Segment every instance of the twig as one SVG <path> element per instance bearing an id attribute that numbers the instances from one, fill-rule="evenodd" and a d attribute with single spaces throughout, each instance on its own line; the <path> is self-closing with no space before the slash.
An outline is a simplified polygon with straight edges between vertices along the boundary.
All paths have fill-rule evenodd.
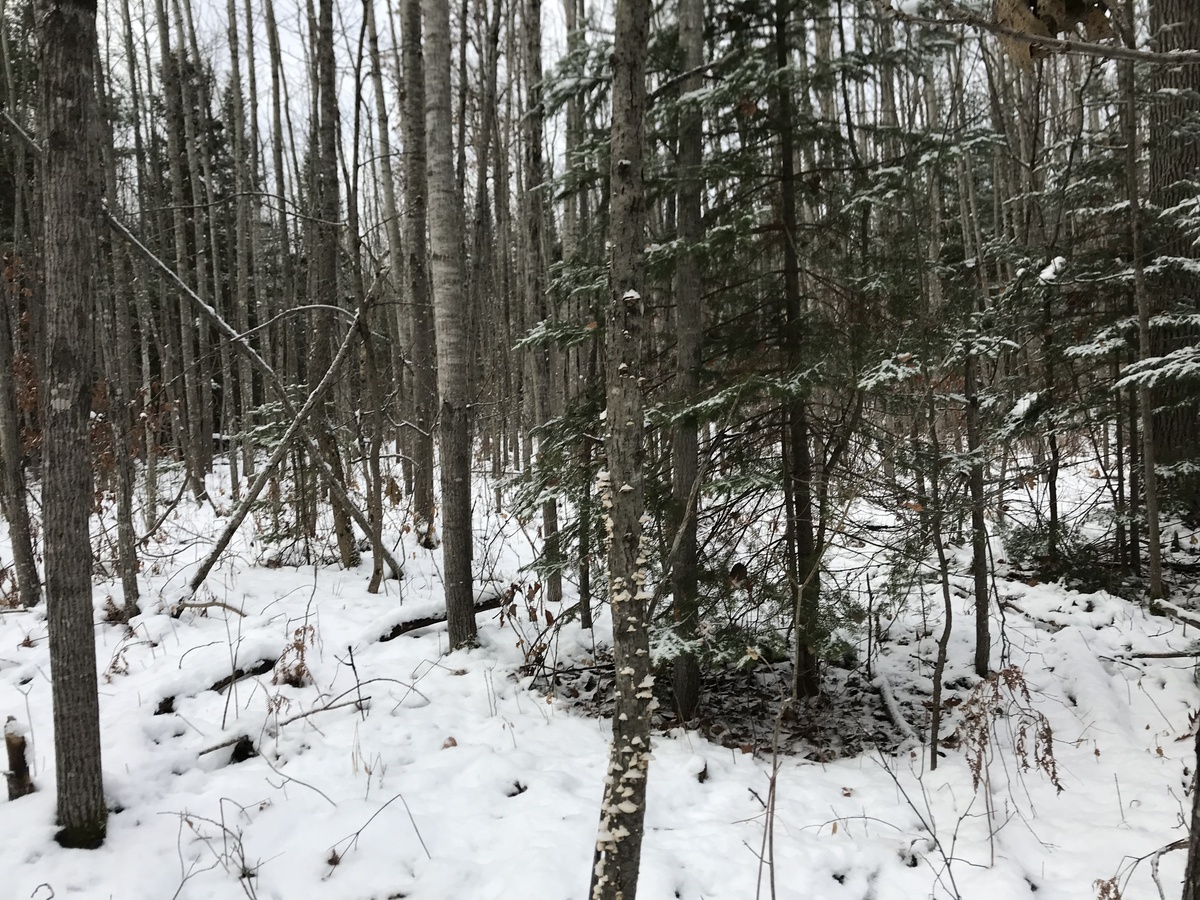
<path id="1" fill-rule="evenodd" d="M 266 756 L 260 755 L 259 757 L 274 773 L 282 778 L 287 782 L 292 782 L 312 790 L 318 794 L 335 808 L 338 806 L 331 798 L 318 788 L 308 783 L 281 772 L 274 766 Z M 280 784 L 277 788 L 283 788 Z M 269 779 L 266 780 L 270 783 Z"/>
<path id="2" fill-rule="evenodd" d="M 354 705 L 359 701 L 348 701 L 343 703 L 333 703 L 307 711 L 279 721 L 275 727 L 276 733 L 280 728 L 318 713 Z M 235 745 L 244 739 L 249 739 L 249 735 L 239 734 L 228 739 L 199 751 L 198 755 L 205 755 Z M 371 696 L 366 696 L 363 700 L 369 700 Z"/>
<path id="3" fill-rule="evenodd" d="M 331 847 L 330 860 L 332 865 L 336 865 L 344 855 L 356 847 L 360 836 L 373 821 L 389 806 L 398 798 L 404 807 L 412 825 L 415 833 L 428 859 L 433 859 L 425 843 L 409 807 L 402 794 L 398 793 L 390 799 L 374 812 L 363 826 L 356 831 L 338 841 Z M 344 853 L 338 853 L 337 846 L 345 841 L 349 842 Z"/>
<path id="4" fill-rule="evenodd" d="M 177 617 L 178 612 L 181 612 L 186 609 L 205 609 L 213 607 L 221 608 L 234 613 L 242 617 L 246 615 L 243 611 L 226 602 L 214 599 L 205 601 L 182 601 L 172 607 L 173 617 Z"/>

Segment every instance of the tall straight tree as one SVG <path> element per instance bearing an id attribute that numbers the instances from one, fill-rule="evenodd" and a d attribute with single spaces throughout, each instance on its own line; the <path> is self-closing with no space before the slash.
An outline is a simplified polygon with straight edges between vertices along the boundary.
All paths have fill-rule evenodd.
<path id="1" fill-rule="evenodd" d="M 402 118 L 404 150 L 405 204 L 404 212 L 407 286 L 411 323 L 411 355 L 413 374 L 412 416 L 415 420 L 410 443 L 413 477 L 413 512 L 422 537 L 430 535 L 434 519 L 434 467 L 433 432 L 437 398 L 436 344 L 427 265 L 428 186 L 426 179 L 426 144 L 424 65 L 422 42 L 421 0 L 402 0 L 402 48 L 404 91 L 404 114 Z"/>
<path id="2" fill-rule="evenodd" d="M 645 76 L 649 13 L 649 0 L 618 0 L 615 11 L 611 144 L 611 292 L 606 320 L 606 424 L 607 480 L 601 479 L 601 497 L 606 509 L 610 605 L 613 624 L 613 647 L 616 675 L 612 735 L 590 890 L 591 900 L 635 900 L 644 827 L 654 679 L 649 654 L 646 578 L 649 553 L 644 535 L 644 419 L 640 358 L 646 312 L 643 297 L 645 275 L 644 117 L 646 105 Z"/>
<path id="3" fill-rule="evenodd" d="M 470 472 L 471 413 L 468 374 L 470 351 L 468 339 L 468 308 L 463 269 L 462 248 L 463 225 L 452 152 L 451 43 L 448 0 L 422 0 L 427 54 L 425 72 L 426 165 L 429 197 L 430 249 L 434 302 L 434 319 L 438 364 L 440 485 L 442 498 L 445 589 L 449 643 L 452 649 L 475 643 L 476 629 L 471 571 L 472 550 Z"/>
<path id="4" fill-rule="evenodd" d="M 1152 68 L 1152 96 L 1150 122 L 1150 203 L 1165 211 L 1195 200 L 1200 173 L 1200 65 L 1163 66 Z M 1200 521 L 1200 477 L 1192 469 L 1200 442 L 1200 406 L 1187 389 L 1166 382 L 1151 393 L 1157 405 L 1153 418 L 1153 433 L 1159 466 L 1179 465 L 1182 470 L 1167 485 L 1166 495 L 1177 501 L 1191 520 Z M 1170 226 L 1158 251 L 1164 258 L 1156 268 L 1162 272 L 1151 286 L 1163 312 L 1180 311 L 1194 314 L 1200 307 L 1200 280 L 1192 266 L 1200 253 L 1185 229 Z M 1193 0 L 1154 0 L 1150 5 L 1150 29 L 1154 50 L 1167 51 L 1200 51 L 1200 5 Z M 1152 351 L 1157 357 L 1197 343 L 1197 329 L 1187 325 L 1155 329 Z"/>
<path id="5" fill-rule="evenodd" d="M 89 516 L 93 501 L 88 429 L 92 398 L 94 341 L 92 325 L 98 278 L 97 231 L 101 213 L 101 190 L 94 94 L 97 41 L 95 0 L 39 0 L 38 15 L 41 81 L 40 130 L 44 147 L 41 170 L 45 244 L 46 359 L 41 409 L 45 458 L 43 496 L 46 583 L 56 761 L 59 844 L 70 847 L 97 847 L 105 841 L 107 816 L 102 781 L 98 692 L 92 598 Z"/>
<path id="6" fill-rule="evenodd" d="M 316 259 L 310 263 L 310 293 L 313 300 L 326 306 L 314 313 L 309 376 L 310 382 L 315 386 L 328 369 L 332 360 L 332 337 L 335 333 L 334 320 L 330 307 L 336 306 L 341 295 L 339 280 L 341 253 L 339 220 L 341 213 L 338 177 L 338 146 L 339 136 L 333 18 L 333 0 L 321 0 L 316 32 L 316 104 L 317 125 L 315 130 L 313 194 L 319 218 L 314 228 L 313 242 Z M 340 498 L 335 495 L 332 503 L 335 535 L 342 564 L 348 568 L 357 564 L 359 557 L 354 541 L 349 512 Z M 321 428 L 316 440 L 331 469 L 331 476 L 344 486 L 345 479 L 337 443 L 331 428 Z M 331 418 L 332 406 L 327 404 L 326 416 Z"/>
<path id="7" fill-rule="evenodd" d="M 543 98 L 541 0 L 523 0 L 522 19 L 524 42 L 524 71 L 526 98 L 526 112 L 523 118 L 525 195 L 527 206 L 525 213 L 525 294 L 531 318 L 548 324 L 549 314 L 546 295 L 546 247 L 545 236 L 546 214 L 543 154 L 545 108 Z M 559 547 L 557 500 L 549 495 L 542 503 L 544 547 L 544 558 L 549 567 L 546 574 L 547 600 L 558 603 L 562 598 L 562 574 Z M 533 348 L 533 360 L 536 415 L 537 425 L 545 426 L 552 417 L 552 396 L 554 387 L 551 376 L 550 352 L 548 347 L 539 344 Z"/>
<path id="8" fill-rule="evenodd" d="M 702 321 L 699 243 L 702 238 L 702 176 L 703 120 L 698 103 L 689 102 L 679 110 L 679 134 L 677 206 L 678 233 L 682 247 L 675 275 L 676 393 L 681 404 L 692 402 L 699 385 Z M 695 637 L 698 615 L 697 580 L 698 561 L 696 511 L 689 508 L 699 470 L 697 424 L 693 417 L 682 417 L 672 428 L 672 504 L 678 551 L 671 574 L 676 618 L 685 639 Z M 679 0 L 679 36 L 682 70 L 687 74 L 679 88 L 684 96 L 699 91 L 703 84 L 700 69 L 703 63 L 704 0 Z M 676 659 L 673 669 L 673 686 L 678 715 L 685 721 L 693 717 L 699 701 L 700 671 L 695 654 L 687 651 Z"/>

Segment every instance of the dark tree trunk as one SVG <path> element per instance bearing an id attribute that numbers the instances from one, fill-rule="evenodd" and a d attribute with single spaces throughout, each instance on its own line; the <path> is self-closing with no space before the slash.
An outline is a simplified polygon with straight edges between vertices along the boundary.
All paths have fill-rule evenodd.
<path id="1" fill-rule="evenodd" d="M 1200 65 L 1183 65 L 1175 67 L 1158 65 L 1151 70 L 1149 203 L 1163 211 L 1195 198 L 1200 177 L 1200 136 L 1195 123 L 1200 114 Z M 1164 468 L 1189 461 L 1195 463 L 1200 455 L 1200 407 L 1192 387 L 1161 381 L 1150 393 L 1157 411 L 1152 415 L 1156 464 Z M 1150 7 L 1150 32 L 1154 49 L 1162 51 L 1200 51 L 1200 4 L 1193 0 L 1154 0 Z M 1178 264 L 1158 265 L 1158 273 L 1147 280 L 1156 304 L 1152 312 L 1196 312 L 1200 307 L 1200 276 Z M 1162 488 L 1164 502 L 1176 505 L 1191 522 L 1200 524 L 1200 476 L 1192 472 L 1165 479 Z M 1157 243 L 1145 249 L 1162 257 L 1196 260 L 1200 255 L 1185 227 L 1170 222 L 1169 213 Z M 1200 330 L 1192 325 L 1153 329 L 1151 355 L 1160 356 L 1200 342 Z"/>
<path id="2" fill-rule="evenodd" d="M 312 261 L 312 302 L 336 307 L 340 301 L 339 276 L 341 252 L 339 229 L 341 210 L 338 176 L 338 110 L 336 94 L 336 66 L 334 54 L 333 0 L 321 0 L 316 45 L 317 117 L 314 196 L 319 221 L 315 225 L 316 259 Z M 336 332 L 332 311 L 325 309 L 314 313 L 309 378 L 314 385 L 328 370 L 332 357 L 332 339 Z M 355 542 L 349 511 L 337 496 L 331 496 L 334 530 L 342 565 L 347 568 L 355 567 L 360 559 Z M 316 437 L 320 451 L 331 467 L 330 476 L 344 486 L 345 480 L 337 441 L 331 423 L 318 429 Z M 334 404 L 327 404 L 325 414 L 327 420 L 333 420 Z"/>
<path id="3" fill-rule="evenodd" d="M 414 480 L 412 504 L 415 522 L 419 530 L 434 528 L 434 420 L 437 402 L 437 376 L 436 343 L 427 264 L 427 209 L 425 95 L 421 8 L 420 0 L 402 0 L 404 94 L 404 172 L 405 176 L 404 243 L 407 254 L 406 270 L 411 319 L 412 413 L 414 420 L 410 444 Z"/>
<path id="4" fill-rule="evenodd" d="M 985 463 L 983 459 L 978 378 L 979 359 L 973 351 L 967 354 L 964 387 L 967 402 L 966 421 L 968 449 L 971 460 L 969 483 L 971 502 L 973 560 L 972 567 L 975 594 L 976 620 L 975 672 L 981 678 L 987 678 L 990 666 L 990 633 L 989 610 L 988 545 L 985 516 Z"/>
<path id="5" fill-rule="evenodd" d="M 90 513 L 93 503 L 88 431 L 92 395 L 94 342 L 92 323 L 98 280 L 97 231 L 101 212 L 97 133 L 94 111 L 94 61 L 97 51 L 96 2 L 41 0 L 38 12 L 42 77 L 40 133 L 44 143 L 42 171 L 44 226 L 56 238 L 45 245 L 46 379 L 42 392 L 45 468 L 43 499 L 46 579 L 58 801 L 59 843 L 72 847 L 97 847 L 105 841 L 107 813 L 103 792 L 91 576 Z"/>
<path id="6" fill-rule="evenodd" d="M 675 276 L 676 398 L 681 405 L 693 402 L 698 388 L 703 317 L 700 274 L 702 260 L 697 248 L 702 238 L 701 203 L 703 184 L 700 168 L 702 160 L 703 120 L 698 104 L 690 104 L 681 109 L 679 117 L 679 185 L 677 189 L 677 218 L 679 238 L 683 246 Z M 675 619 L 682 638 L 694 639 L 698 623 L 697 510 L 688 508 L 699 472 L 697 422 L 690 416 L 678 421 L 672 429 L 672 510 L 678 548 L 672 571 Z M 702 88 L 703 80 L 699 69 L 703 62 L 704 0 L 682 0 L 678 8 L 682 71 L 692 73 L 679 86 L 684 95 Z M 701 672 L 695 653 L 688 651 L 677 656 L 672 673 L 676 710 L 681 720 L 688 721 L 695 715 L 700 696 Z"/>

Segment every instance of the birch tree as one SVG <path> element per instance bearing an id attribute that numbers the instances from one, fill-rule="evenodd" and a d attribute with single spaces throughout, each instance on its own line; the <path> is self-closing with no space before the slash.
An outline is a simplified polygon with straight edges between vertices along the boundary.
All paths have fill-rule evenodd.
<path id="1" fill-rule="evenodd" d="M 449 640 L 451 649 L 474 644 L 476 632 L 471 566 L 472 551 L 471 460 L 471 413 L 468 372 L 469 359 L 468 318 L 462 254 L 462 220 L 452 150 L 451 48 L 448 0 L 421 0 L 427 55 L 424 75 L 427 170 L 429 197 L 430 251 L 437 353 L 438 424 L 443 531 L 444 578 Z"/>

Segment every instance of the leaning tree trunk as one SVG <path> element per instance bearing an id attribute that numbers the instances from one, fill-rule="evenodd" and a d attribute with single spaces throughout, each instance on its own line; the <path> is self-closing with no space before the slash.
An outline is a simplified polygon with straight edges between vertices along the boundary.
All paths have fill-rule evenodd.
<path id="1" fill-rule="evenodd" d="M 606 324 L 606 445 L 608 469 L 599 486 L 606 515 L 610 600 L 616 680 L 612 736 L 590 890 L 591 900 L 635 900 L 644 827 L 654 682 L 649 655 L 646 578 L 649 550 L 643 528 L 643 405 L 639 351 L 646 312 L 642 294 L 644 288 L 645 197 L 643 179 L 643 122 L 646 104 L 645 71 L 649 13 L 649 0 L 618 0 L 615 12 L 611 146 L 611 293 Z"/>
<path id="2" fill-rule="evenodd" d="M 94 343 L 92 324 L 98 281 L 97 233 L 101 210 L 93 84 L 97 44 L 95 3 L 84 0 L 41 0 L 38 11 L 41 83 L 42 180 L 44 227 L 54 239 L 45 241 L 46 366 L 42 402 L 45 471 L 43 489 L 46 583 L 56 763 L 59 841 L 63 846 L 92 848 L 104 843 L 107 813 L 103 791 L 91 577 L 90 512 L 93 503 L 89 443 Z"/>
<path id="3" fill-rule="evenodd" d="M 470 418 L 468 316 L 462 258 L 462 225 L 452 151 L 452 114 L 450 72 L 450 29 L 448 0 L 422 0 L 428 58 L 425 67 L 427 162 L 431 255 L 438 371 L 440 483 L 442 498 L 444 578 L 450 648 L 466 647 L 475 642 L 476 629 L 471 571 L 472 537 Z"/>

